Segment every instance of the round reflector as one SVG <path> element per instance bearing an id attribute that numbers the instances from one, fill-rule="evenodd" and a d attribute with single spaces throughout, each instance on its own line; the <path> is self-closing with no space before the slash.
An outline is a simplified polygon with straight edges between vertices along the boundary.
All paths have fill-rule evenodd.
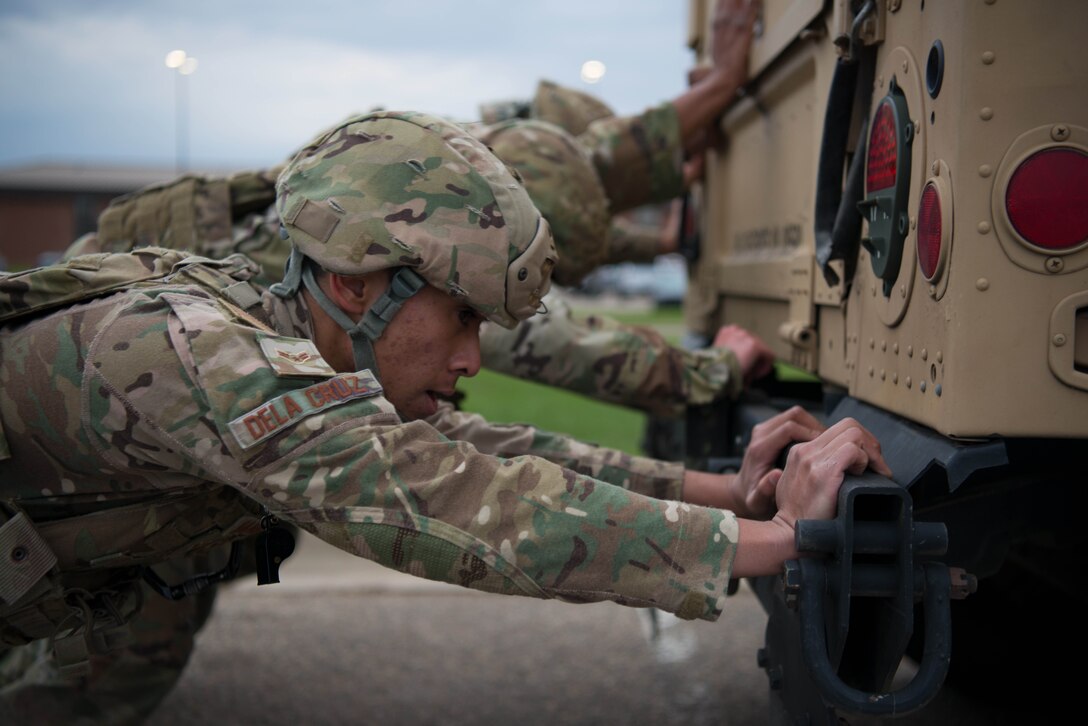
<path id="1" fill-rule="evenodd" d="M 1052 148 L 1035 153 L 1024 161 L 1013 174 L 1006 189 L 1005 204 L 1009 220 L 1017 232 L 1032 245 L 1052 251 L 1063 251 L 1077 246 L 1088 240 L 1088 155 L 1078 150 L 1067 148 Z"/>
<path id="2" fill-rule="evenodd" d="M 940 195 L 936 186 L 931 182 L 926 184 L 920 199 L 917 230 L 917 253 L 918 261 L 924 277 L 931 281 L 937 272 L 940 259 L 942 234 L 941 205 Z"/>
<path id="3" fill-rule="evenodd" d="M 870 132 L 867 155 L 866 193 L 888 188 L 894 185 L 896 180 L 897 145 L 898 141 L 895 123 L 895 115 L 890 100 L 885 99 L 880 105 L 875 115 Z"/>

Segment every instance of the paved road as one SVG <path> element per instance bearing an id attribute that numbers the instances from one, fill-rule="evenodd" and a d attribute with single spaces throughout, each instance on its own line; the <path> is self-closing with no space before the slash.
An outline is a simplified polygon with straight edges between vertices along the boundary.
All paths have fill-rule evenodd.
<path id="1" fill-rule="evenodd" d="M 199 637 L 196 652 L 182 680 L 149 722 L 151 726 L 176 726 L 207 723 L 282 726 L 308 724 L 441 724 L 450 726 L 564 724 L 745 725 L 769 723 L 767 678 L 756 664 L 756 650 L 762 645 L 765 617 L 754 595 L 744 585 L 716 623 L 681 621 L 660 612 L 652 624 L 649 611 L 604 604 L 580 605 L 482 594 L 398 574 L 348 555 L 304 534 L 294 555 L 281 570 L 281 584 L 257 588 L 254 580 L 231 584 L 221 592 L 213 617 Z M 1002 724 L 1001 707 L 964 704 L 946 691 L 922 714 L 882 724 Z M 870 726 L 878 721 L 854 719 L 852 726 Z"/>
<path id="2" fill-rule="evenodd" d="M 236 583 L 224 589 L 184 677 L 150 722 L 154 726 L 204 723 L 285 725 L 370 723 L 471 725 L 476 724 L 763 724 L 767 710 L 766 677 L 754 662 L 766 621 L 754 596 L 743 587 L 718 623 L 684 622 L 660 613 L 655 638 L 647 612 L 609 604 L 578 605 L 481 594 L 400 575 L 346 555 L 307 535 L 281 570 L 282 584 L 257 588 L 254 582 Z"/>

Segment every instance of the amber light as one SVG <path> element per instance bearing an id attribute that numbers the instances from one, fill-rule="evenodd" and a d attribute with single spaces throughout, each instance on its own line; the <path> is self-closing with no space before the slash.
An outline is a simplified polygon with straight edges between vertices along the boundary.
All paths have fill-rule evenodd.
<path id="1" fill-rule="evenodd" d="M 874 119 L 869 138 L 867 157 L 866 193 L 889 188 L 896 182 L 897 161 L 897 138 L 894 114 L 890 101 L 885 100 L 879 107 Z"/>
<path id="2" fill-rule="evenodd" d="M 925 278 L 930 281 L 937 272 L 940 259 L 942 234 L 941 203 L 939 191 L 931 181 L 925 186 L 919 203 L 917 245 L 919 265 Z"/>
<path id="3" fill-rule="evenodd" d="M 1069 148 L 1052 148 L 1035 153 L 1023 162 L 1013 174 L 1006 189 L 1005 202 L 1008 218 L 1017 232 L 1032 245 L 1054 251 L 1070 249 L 1088 240 L 1088 154 Z"/>

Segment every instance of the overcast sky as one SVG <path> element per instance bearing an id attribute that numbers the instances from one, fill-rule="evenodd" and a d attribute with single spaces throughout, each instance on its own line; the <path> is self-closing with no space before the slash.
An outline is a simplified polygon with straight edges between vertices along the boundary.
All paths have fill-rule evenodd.
<path id="1" fill-rule="evenodd" d="M 176 105 L 180 96 L 187 111 L 187 156 L 189 168 L 224 169 L 274 165 L 320 129 L 352 113 L 378 107 L 428 111 L 461 120 L 475 119 L 480 101 L 530 97 L 540 77 L 597 94 L 621 114 L 632 113 L 681 93 L 693 55 L 685 46 L 687 1 L 663 0 L 239 0 L 0 0 L 0 167 L 45 161 L 173 166 L 177 155 Z M 193 75 L 181 77 L 163 64 L 167 52 L 182 48 L 199 62 Z M 579 78 L 586 60 L 602 61 L 608 70 L 601 82 L 590 86 Z"/>

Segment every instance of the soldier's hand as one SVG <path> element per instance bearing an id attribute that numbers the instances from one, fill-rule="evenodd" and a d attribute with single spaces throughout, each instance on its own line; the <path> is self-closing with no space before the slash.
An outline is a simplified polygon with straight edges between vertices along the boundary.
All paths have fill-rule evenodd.
<path id="1" fill-rule="evenodd" d="M 735 488 L 734 497 L 747 505 L 747 511 L 737 511 L 739 515 L 757 519 L 769 518 L 774 512 L 776 505 L 776 486 L 783 472 L 775 466 L 783 449 L 792 443 L 811 441 L 825 431 L 825 426 L 803 408 L 796 406 L 755 426 L 739 472 L 733 482 Z"/>
<path id="2" fill-rule="evenodd" d="M 712 40 L 711 55 L 715 67 L 727 70 L 736 75 L 738 83 L 743 83 L 747 75 L 747 61 L 753 35 L 754 24 L 758 15 L 760 3 L 755 0 L 719 0 L 712 22 Z"/>
<path id="3" fill-rule="evenodd" d="M 777 512 L 774 519 L 793 527 L 798 519 L 828 519 L 834 517 L 837 507 L 837 494 L 846 474 L 860 475 L 868 468 L 889 478 L 892 473 L 882 455 L 880 445 L 876 437 L 853 419 L 847 418 L 838 422 L 810 441 L 793 446 L 788 455 L 785 469 L 779 474 L 776 489 Z"/>
<path id="4" fill-rule="evenodd" d="M 720 328 L 713 342 L 714 347 L 726 347 L 733 351 L 737 358 L 744 376 L 744 381 L 746 385 L 769 374 L 773 368 L 774 354 L 769 347 L 761 339 L 745 329 L 737 325 L 730 325 Z"/>

